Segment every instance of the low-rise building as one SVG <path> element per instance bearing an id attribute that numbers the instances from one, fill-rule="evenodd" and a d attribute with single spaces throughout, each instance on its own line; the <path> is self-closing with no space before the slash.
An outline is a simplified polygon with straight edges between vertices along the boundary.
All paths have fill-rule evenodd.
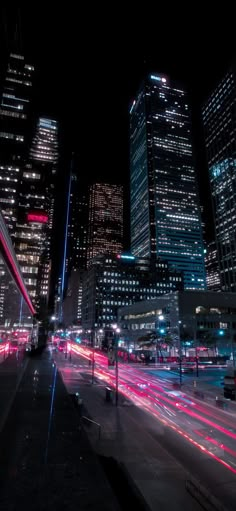
<path id="1" fill-rule="evenodd" d="M 167 334 L 172 339 L 173 345 L 178 350 L 187 345 L 189 349 L 198 347 L 199 350 L 207 350 L 211 348 L 215 354 L 228 355 L 234 356 L 236 340 L 236 310 L 235 293 L 227 292 L 195 291 L 177 291 L 157 297 L 154 301 L 143 301 L 118 309 L 118 324 L 124 337 L 128 338 L 131 343 L 135 344 L 138 339 L 151 332 L 157 332 L 157 338 L 161 330 L 163 334 Z"/>

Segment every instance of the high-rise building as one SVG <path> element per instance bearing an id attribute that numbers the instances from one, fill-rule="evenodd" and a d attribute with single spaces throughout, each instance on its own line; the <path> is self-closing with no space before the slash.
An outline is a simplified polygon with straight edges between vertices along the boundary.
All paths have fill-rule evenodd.
<path id="1" fill-rule="evenodd" d="M 18 200 L 17 196 L 20 172 L 27 156 L 28 147 L 30 132 L 30 112 L 32 93 L 32 76 L 34 71 L 34 67 L 26 62 L 24 56 L 17 54 L 11 53 L 9 59 L 8 65 L 4 81 L 1 88 L 0 123 L 0 207 L 9 231 L 14 241 L 15 228 L 17 213 Z"/>
<path id="2" fill-rule="evenodd" d="M 83 274 L 87 266 L 87 239 L 88 217 L 88 188 L 80 181 L 75 173 L 72 173 L 71 176 L 69 190 L 69 201 L 67 239 L 66 253 L 65 284 L 65 291 L 61 295 L 61 301 L 63 298 L 62 315 L 64 323 L 68 325 L 74 322 L 81 322 L 82 284 Z"/>
<path id="3" fill-rule="evenodd" d="M 49 287 L 51 263 L 51 252 L 52 230 L 54 217 L 55 183 L 58 155 L 58 124 L 56 120 L 40 117 L 37 124 L 34 138 L 33 139 L 28 162 L 25 166 L 21 174 L 21 179 L 19 189 L 18 220 L 16 226 L 16 252 L 26 284 L 30 294 L 33 299 L 38 310 L 47 305 L 49 292 Z"/>
<path id="4" fill-rule="evenodd" d="M 89 195 L 89 214 L 88 237 L 87 246 L 88 260 L 89 260 L 100 254 L 107 253 L 115 254 L 121 251 L 123 247 L 123 187 L 119 185 L 106 184 L 102 183 L 97 183 L 92 185 L 91 184 Z"/>
<path id="5" fill-rule="evenodd" d="M 72 174 L 71 179 L 69 212 L 67 242 L 67 265 L 66 263 L 68 276 L 70 275 L 72 269 L 78 269 L 82 270 L 86 268 L 87 254 L 87 237 L 88 215 L 88 196 L 87 189 L 80 183 L 76 174 Z"/>
<path id="6" fill-rule="evenodd" d="M 85 273 L 83 281 L 82 314 L 82 328 L 96 330 L 100 328 L 111 328 L 112 324 L 117 321 L 117 313 L 119 307 L 127 305 L 144 300 L 151 300 L 162 294 L 184 288 L 181 273 L 174 271 L 170 271 L 166 262 L 147 258 L 136 258 L 132 255 L 120 254 L 114 255 L 104 254 L 96 257 L 88 263 L 88 269 Z"/>
<path id="7" fill-rule="evenodd" d="M 235 114 L 236 104 L 236 69 L 232 67 L 220 82 L 210 96 L 203 108 L 203 120 L 211 190 L 217 247 L 220 271 L 221 287 L 223 291 L 236 291 L 236 118 Z"/>
<path id="8" fill-rule="evenodd" d="M 165 76 L 153 74 L 149 76 L 143 84 L 130 110 L 130 183 L 131 205 L 131 252 L 138 257 L 147 257 L 158 256 L 183 273 L 185 289 L 205 289 L 205 275 L 201 220 L 195 172 L 193 167 L 190 114 L 186 92 L 180 87 L 174 84 Z"/>
<path id="9" fill-rule="evenodd" d="M 207 285 L 207 289 L 210 291 L 220 291 L 221 287 L 220 286 L 220 275 L 217 249 L 215 241 L 211 241 L 207 246 L 205 257 L 206 279 Z"/>
<path id="10" fill-rule="evenodd" d="M 69 276 L 73 267 L 77 267 L 78 261 L 78 224 L 79 226 L 78 217 L 79 204 L 78 187 L 78 179 L 75 173 L 71 175 L 69 204 L 68 221 L 67 241 L 66 260 L 66 272 Z"/>
<path id="11" fill-rule="evenodd" d="M 81 307 L 82 295 L 80 298 L 80 291 L 82 294 L 82 285 L 81 278 L 84 272 L 72 267 L 68 281 L 67 289 L 65 298 L 63 302 L 63 323 L 67 326 L 71 326 L 74 324 L 81 322 Z"/>

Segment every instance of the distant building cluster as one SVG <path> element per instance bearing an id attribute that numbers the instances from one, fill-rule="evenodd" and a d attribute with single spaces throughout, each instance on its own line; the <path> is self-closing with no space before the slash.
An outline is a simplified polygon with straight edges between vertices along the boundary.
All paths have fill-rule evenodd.
<path id="1" fill-rule="evenodd" d="M 118 308 L 156 299 L 160 296 L 178 291 L 236 291 L 236 125 L 235 117 L 236 95 L 235 70 L 232 66 L 206 102 L 202 112 L 216 238 L 205 244 L 196 176 L 193 162 L 190 106 L 186 92 L 183 87 L 162 74 L 151 74 L 142 82 L 130 110 L 130 250 L 124 251 L 123 235 L 124 225 L 129 219 L 124 217 L 123 187 L 120 183 L 88 182 L 82 184 L 79 165 L 73 165 L 68 172 L 67 210 L 63 212 L 61 232 L 65 242 L 55 299 L 54 314 L 58 322 L 68 325 L 77 324 L 92 332 L 109 329 L 117 319 Z M 59 129 L 58 120 L 45 115 L 33 115 L 34 66 L 27 63 L 24 56 L 11 53 L 1 89 L 0 122 L 0 208 L 10 234 L 25 284 L 39 314 L 47 314 L 53 259 L 52 242 L 55 225 L 56 183 L 60 150 L 58 134 Z M 0 260 L 0 323 L 4 321 L 6 278 L 4 268 Z"/>

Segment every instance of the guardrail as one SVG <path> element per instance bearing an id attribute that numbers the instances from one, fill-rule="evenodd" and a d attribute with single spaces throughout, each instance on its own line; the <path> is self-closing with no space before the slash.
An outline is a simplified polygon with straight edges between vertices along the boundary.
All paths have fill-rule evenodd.
<path id="1" fill-rule="evenodd" d="M 98 428 L 98 438 L 100 441 L 101 437 L 101 424 L 100 424 L 85 416 L 82 416 L 82 419 L 87 421 L 91 423 L 96 425 Z"/>

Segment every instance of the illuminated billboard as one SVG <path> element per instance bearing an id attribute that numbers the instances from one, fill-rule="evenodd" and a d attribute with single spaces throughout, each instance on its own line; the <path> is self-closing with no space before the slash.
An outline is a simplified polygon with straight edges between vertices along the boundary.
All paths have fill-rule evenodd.
<path id="1" fill-rule="evenodd" d="M 27 221 L 33 223 L 39 223 L 44 224 L 48 223 L 48 215 L 43 213 L 28 213 L 27 216 Z"/>

